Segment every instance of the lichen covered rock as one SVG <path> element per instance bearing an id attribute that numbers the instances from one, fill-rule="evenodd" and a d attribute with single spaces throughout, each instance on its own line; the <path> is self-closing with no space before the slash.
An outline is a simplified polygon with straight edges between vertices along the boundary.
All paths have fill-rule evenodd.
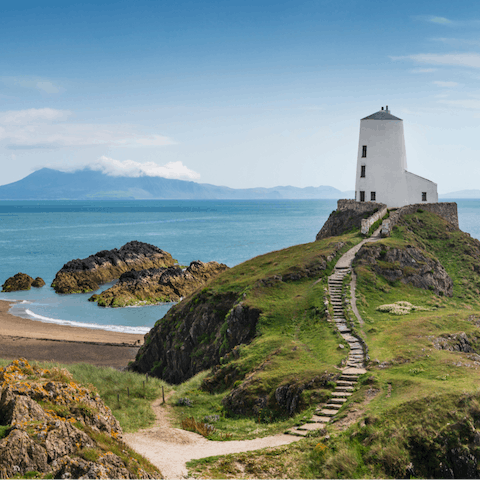
<path id="1" fill-rule="evenodd" d="M 66 263 L 56 275 L 51 285 L 57 293 L 84 293 L 98 289 L 99 285 L 119 278 L 126 271 L 173 266 L 175 261 L 170 254 L 153 245 L 136 241 L 131 241 L 119 249 L 105 250 L 99 252 L 84 259 L 77 259 Z"/>
<path id="2" fill-rule="evenodd" d="M 134 305 L 151 304 L 166 302 L 175 302 L 188 295 L 201 286 L 205 285 L 209 281 L 228 268 L 227 266 L 213 261 L 206 263 L 199 261 L 194 261 L 184 270 L 178 267 L 155 268 L 138 271 L 132 270 L 121 275 L 117 284 L 97 295 L 93 295 L 89 300 L 97 302 L 99 306 L 114 307 L 121 307 Z"/>
<path id="3" fill-rule="evenodd" d="M 23 478 L 28 472 L 35 472 L 38 477 L 59 478 L 153 478 L 136 463 L 128 462 L 109 451 L 105 451 L 97 440 L 111 445 L 116 444 L 123 449 L 128 448 L 120 441 L 122 430 L 120 425 L 111 412 L 96 393 L 74 382 L 68 371 L 56 368 L 49 370 L 30 365 L 25 359 L 19 359 L 0 370 L 0 427 L 0 478 L 19 476 Z M 160 475 L 156 470 L 155 477 Z"/>

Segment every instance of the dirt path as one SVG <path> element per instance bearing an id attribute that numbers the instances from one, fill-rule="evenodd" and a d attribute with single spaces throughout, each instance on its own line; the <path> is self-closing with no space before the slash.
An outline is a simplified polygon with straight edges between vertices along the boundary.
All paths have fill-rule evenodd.
<path id="1" fill-rule="evenodd" d="M 122 438 L 128 445 L 146 458 L 160 470 L 166 479 L 175 479 L 188 477 L 186 462 L 194 459 L 260 449 L 267 447 L 274 447 L 291 443 L 299 440 L 300 438 L 282 434 L 252 440 L 215 442 L 208 440 L 198 434 L 171 427 L 167 412 L 171 407 L 167 405 L 162 405 L 160 398 L 152 404 L 156 417 L 156 423 L 152 428 L 138 431 L 132 434 L 125 433 Z"/>

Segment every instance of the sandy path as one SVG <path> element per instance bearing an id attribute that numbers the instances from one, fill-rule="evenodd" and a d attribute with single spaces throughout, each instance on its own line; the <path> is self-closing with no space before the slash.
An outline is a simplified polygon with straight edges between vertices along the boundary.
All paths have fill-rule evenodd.
<path id="1" fill-rule="evenodd" d="M 145 457 L 160 470 L 166 479 L 176 479 L 189 476 L 185 464 L 190 460 L 219 455 L 242 452 L 283 445 L 298 441 L 299 437 L 283 434 L 251 440 L 239 441 L 229 441 L 217 442 L 208 440 L 198 434 L 171 427 L 168 418 L 169 405 L 163 406 L 160 399 L 152 404 L 156 417 L 156 423 L 154 427 L 131 434 L 124 434 L 123 439 L 129 446 Z"/>

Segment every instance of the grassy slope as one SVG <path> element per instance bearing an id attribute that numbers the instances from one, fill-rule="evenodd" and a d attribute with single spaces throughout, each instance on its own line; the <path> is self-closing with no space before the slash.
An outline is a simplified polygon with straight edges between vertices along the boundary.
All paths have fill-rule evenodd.
<path id="1" fill-rule="evenodd" d="M 207 477 L 218 475 L 226 477 L 341 478 L 425 476 L 448 476 L 439 466 L 441 462 L 449 468 L 456 464 L 456 475 L 467 476 L 468 454 L 480 459 L 480 452 L 475 440 L 480 423 L 479 364 L 464 353 L 433 349 L 432 337 L 465 332 L 473 342 L 480 332 L 472 319 L 480 319 L 479 275 L 480 257 L 475 258 L 479 243 L 462 232 L 450 231 L 443 219 L 425 212 L 419 212 L 406 218 L 390 238 L 380 241 L 387 247 L 417 246 L 440 261 L 454 281 L 454 293 L 452 298 L 436 296 L 431 291 L 418 289 L 398 282 L 391 284 L 365 266 L 358 267 L 357 303 L 365 324 L 363 329 L 372 362 L 370 369 L 351 399 L 360 415 L 349 427 L 332 425 L 329 429 L 331 437 L 328 442 L 316 437 L 301 440 L 296 444 L 271 451 L 254 452 L 191 462 L 192 470 Z M 402 317 L 376 311 L 377 306 L 402 300 L 432 309 L 427 312 L 416 312 Z M 413 471 L 407 468 L 411 461 L 415 467 Z M 460 466 L 458 458 L 467 460 Z"/>
<path id="2" fill-rule="evenodd" d="M 222 366 L 217 368 L 216 379 L 235 371 L 235 384 L 219 382 L 212 395 L 201 389 L 202 382 L 209 374 L 204 372 L 176 388 L 177 394 L 170 399 L 173 405 L 181 398 L 186 397 L 192 401 L 192 407 L 177 407 L 175 422 L 180 425 L 181 420 L 187 416 L 193 416 L 201 422 L 206 415 L 219 415 L 220 419 L 214 424 L 218 432 L 210 438 L 221 439 L 228 435 L 233 439 L 254 438 L 284 431 L 288 427 L 301 420 L 303 416 L 310 417 L 317 403 L 329 393 L 323 388 L 314 388 L 302 393 L 302 412 L 292 418 L 287 418 L 276 409 L 273 397 L 276 387 L 287 384 L 301 385 L 325 373 L 340 373 L 336 366 L 345 358 L 345 352 L 337 348 L 341 338 L 326 320 L 324 300 L 328 274 L 342 253 L 362 239 L 355 233 L 288 248 L 254 258 L 225 272 L 207 287 L 211 294 L 233 292 L 244 295 L 244 304 L 262 311 L 257 328 L 257 335 L 250 344 L 241 346 L 239 358 L 227 355 Z M 261 396 L 267 396 L 270 404 L 257 416 L 231 418 L 222 406 L 222 399 L 235 387 L 241 385 L 245 378 L 250 379 L 245 397 L 251 403 Z M 313 278 L 306 277 L 299 280 L 276 282 L 271 286 L 261 281 L 280 275 L 284 277 L 309 269 L 333 253 L 339 241 L 346 244 L 329 263 L 327 268 Z"/>

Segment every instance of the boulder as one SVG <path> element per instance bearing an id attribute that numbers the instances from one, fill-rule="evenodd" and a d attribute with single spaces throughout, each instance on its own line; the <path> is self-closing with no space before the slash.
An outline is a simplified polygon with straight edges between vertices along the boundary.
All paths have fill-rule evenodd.
<path id="1" fill-rule="evenodd" d="M 9 292 L 25 290 L 30 290 L 31 287 L 34 281 L 34 279 L 28 275 L 20 272 L 12 277 L 8 278 L 2 286 L 2 292 Z"/>
<path id="2" fill-rule="evenodd" d="M 32 287 L 39 288 L 45 286 L 45 281 L 40 277 L 36 277 L 34 281 L 32 283 Z"/>

